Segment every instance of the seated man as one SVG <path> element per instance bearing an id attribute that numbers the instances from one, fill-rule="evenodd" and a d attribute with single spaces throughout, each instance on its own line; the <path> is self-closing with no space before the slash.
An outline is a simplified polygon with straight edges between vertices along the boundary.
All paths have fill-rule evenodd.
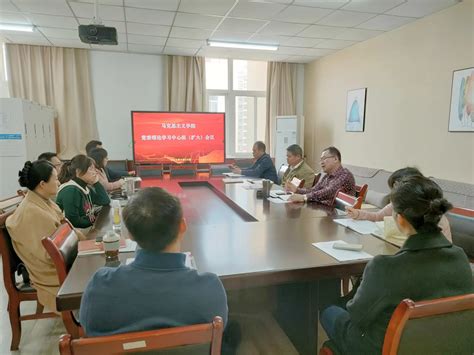
<path id="1" fill-rule="evenodd" d="M 312 189 L 299 189 L 289 182 L 286 183 L 285 188 L 296 193 L 290 197 L 291 201 L 295 202 L 312 201 L 327 205 L 333 205 L 336 195 L 339 190 L 350 195 L 355 195 L 355 180 L 351 172 L 347 169 L 342 167 L 341 162 L 341 155 L 338 149 L 332 146 L 323 150 L 320 160 L 321 167 L 324 173 L 326 173 Z"/>
<path id="2" fill-rule="evenodd" d="M 135 259 L 132 263 L 115 268 L 103 267 L 96 272 L 88 283 L 82 298 L 80 309 L 80 321 L 87 336 L 99 336 L 211 322 L 216 315 L 222 317 L 225 325 L 228 313 L 226 294 L 220 279 L 215 274 L 198 272 L 185 266 L 186 255 L 179 251 L 186 229 L 186 225 L 179 200 L 160 188 L 154 187 L 143 189 L 133 196 L 123 211 L 123 220 L 131 236 L 142 249 L 137 250 Z"/>
<path id="3" fill-rule="evenodd" d="M 114 182 L 119 180 L 123 177 L 132 176 L 136 173 L 133 171 L 120 170 L 112 169 L 109 167 L 105 167 L 105 172 L 107 177 L 110 182 Z M 102 142 L 97 140 L 92 140 L 87 143 L 87 144 L 85 148 L 86 152 L 86 156 L 90 156 L 91 151 L 97 148 L 103 148 Z"/>
<path id="4" fill-rule="evenodd" d="M 266 147 L 264 143 L 260 141 L 254 143 L 252 150 L 253 156 L 256 159 L 254 164 L 249 168 L 242 168 L 242 169 L 235 165 L 230 166 L 232 172 L 246 176 L 267 179 L 273 181 L 274 183 L 278 183 L 278 179 L 275 167 L 271 158 L 269 154 L 266 154 Z"/>
<path id="5" fill-rule="evenodd" d="M 285 186 L 286 182 L 291 182 L 295 177 L 300 180 L 305 180 L 303 188 L 311 188 L 315 177 L 315 173 L 313 169 L 304 161 L 303 156 L 303 151 L 301 147 L 296 144 L 292 144 L 287 149 L 287 156 L 288 168 L 284 174 L 282 178 L 281 186 Z"/>
<path id="6" fill-rule="evenodd" d="M 56 153 L 52 152 L 44 152 L 38 156 L 38 160 L 44 160 L 48 161 L 53 165 L 59 175 L 60 170 L 63 165 L 63 162 L 59 159 Z"/>

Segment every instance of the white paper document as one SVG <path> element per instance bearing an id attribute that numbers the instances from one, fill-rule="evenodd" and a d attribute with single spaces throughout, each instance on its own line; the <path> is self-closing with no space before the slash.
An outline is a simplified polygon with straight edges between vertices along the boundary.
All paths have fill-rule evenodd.
<path id="1" fill-rule="evenodd" d="M 245 176 L 243 175 L 230 172 L 225 172 L 227 173 L 223 173 L 223 175 L 228 177 L 231 178 L 237 178 Z"/>
<path id="2" fill-rule="evenodd" d="M 246 180 L 242 186 L 244 189 L 249 190 L 258 190 L 263 188 L 262 181 L 263 180 Z"/>
<path id="3" fill-rule="evenodd" d="M 334 219 L 334 223 L 335 222 L 352 230 L 358 233 L 363 234 L 371 234 L 376 233 L 379 229 L 375 222 L 363 220 L 343 219 Z"/>
<path id="4" fill-rule="evenodd" d="M 334 249 L 332 245 L 336 242 L 345 243 L 347 242 L 340 240 L 323 242 L 316 243 L 312 243 L 312 245 L 327 254 L 339 261 L 365 260 L 373 258 L 373 256 L 363 251 L 354 251 L 350 250 Z"/>
<path id="5" fill-rule="evenodd" d="M 230 183 L 243 183 L 244 181 L 243 179 L 237 178 L 224 178 L 222 179 L 223 183 L 227 184 Z"/>

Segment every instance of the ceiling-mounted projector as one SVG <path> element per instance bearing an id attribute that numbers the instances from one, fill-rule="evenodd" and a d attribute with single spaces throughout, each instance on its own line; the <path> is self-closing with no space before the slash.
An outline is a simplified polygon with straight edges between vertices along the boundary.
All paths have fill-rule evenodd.
<path id="1" fill-rule="evenodd" d="M 78 28 L 80 40 L 85 43 L 91 44 L 108 45 L 118 45 L 117 37 L 117 33 L 116 28 L 112 27 L 107 27 L 103 25 L 98 13 L 98 0 L 95 0 L 94 5 L 94 16 L 91 24 L 87 25 L 80 25 Z"/>
<path id="2" fill-rule="evenodd" d="M 79 36 L 81 41 L 85 43 L 91 44 L 110 45 L 117 45 L 117 33 L 116 28 L 112 27 L 107 27 L 103 25 L 93 24 L 88 25 L 79 25 Z"/>

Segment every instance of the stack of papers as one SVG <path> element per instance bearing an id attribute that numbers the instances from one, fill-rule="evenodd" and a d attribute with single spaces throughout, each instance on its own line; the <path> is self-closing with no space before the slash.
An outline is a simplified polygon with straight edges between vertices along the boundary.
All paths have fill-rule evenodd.
<path id="1" fill-rule="evenodd" d="M 263 188 L 262 181 L 263 180 L 247 180 L 242 186 L 244 189 L 249 190 L 258 190 Z"/>
<path id="2" fill-rule="evenodd" d="M 344 219 L 334 219 L 334 223 L 335 222 L 348 228 L 358 233 L 363 234 L 373 234 L 380 230 L 378 226 L 377 226 L 375 222 L 362 220 Z"/>
<path id="3" fill-rule="evenodd" d="M 79 241 L 79 247 L 78 256 L 93 255 L 99 254 L 103 254 L 104 252 L 102 243 L 96 243 L 95 240 L 88 240 L 86 241 Z M 119 252 L 135 252 L 137 248 L 137 243 L 130 239 L 121 239 L 120 244 Z"/>
<path id="4" fill-rule="evenodd" d="M 223 183 L 243 183 L 244 181 L 243 179 L 237 178 L 224 178 L 222 179 Z"/>
<path id="5" fill-rule="evenodd" d="M 337 240 L 335 241 L 322 242 L 316 243 L 312 243 L 312 245 L 327 254 L 339 261 L 367 260 L 373 258 L 373 256 L 363 251 L 358 251 L 335 249 L 333 247 L 334 242 L 347 243 L 341 240 Z"/>

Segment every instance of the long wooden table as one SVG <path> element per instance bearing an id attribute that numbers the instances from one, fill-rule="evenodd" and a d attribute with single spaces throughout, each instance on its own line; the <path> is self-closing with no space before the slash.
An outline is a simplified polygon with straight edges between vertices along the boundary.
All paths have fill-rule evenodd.
<path id="1" fill-rule="evenodd" d="M 197 177 L 193 179 L 144 179 L 141 187 L 160 186 L 177 195 L 181 200 L 185 217 L 189 227 L 182 245 L 183 251 L 192 251 L 199 272 L 216 272 L 228 291 L 264 287 L 276 287 L 277 301 L 275 317 L 300 353 L 316 353 L 317 335 L 318 306 L 339 292 L 339 279 L 345 276 L 359 274 L 363 271 L 366 261 L 339 262 L 310 244 L 316 242 L 338 240 L 364 244 L 364 250 L 372 255 L 396 253 L 397 248 L 374 237 L 360 235 L 333 222 L 336 215 L 332 209 L 314 204 L 274 204 L 264 199 L 256 199 L 256 190 L 244 190 L 241 184 L 224 184 L 220 178 Z M 78 309 L 83 291 L 89 279 L 98 268 L 104 265 L 104 255 L 78 256 L 57 296 L 57 308 L 61 311 Z M 103 233 L 110 228 L 112 220 L 110 208 L 104 208 L 89 236 L 93 238 L 98 233 Z M 122 253 L 120 257 L 121 262 L 133 257 L 133 253 Z"/>

